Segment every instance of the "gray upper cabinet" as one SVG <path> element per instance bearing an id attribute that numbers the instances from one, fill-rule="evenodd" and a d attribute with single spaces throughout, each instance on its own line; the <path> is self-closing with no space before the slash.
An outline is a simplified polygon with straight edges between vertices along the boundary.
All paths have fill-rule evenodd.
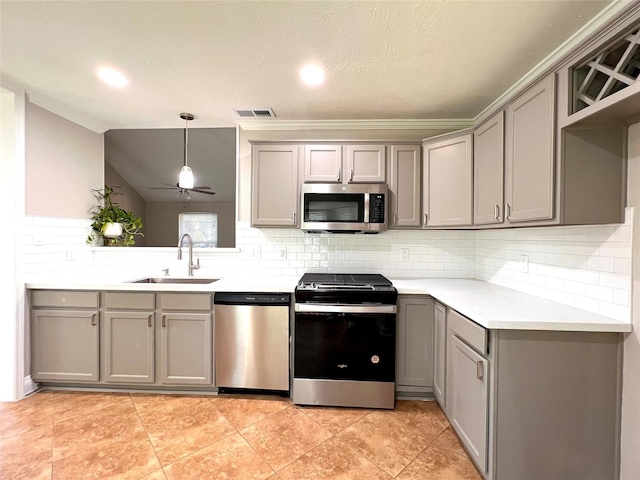
<path id="1" fill-rule="evenodd" d="M 505 217 L 510 223 L 538 220 L 552 219 L 554 215 L 554 156 L 555 98 L 555 74 L 550 74 L 526 91 L 505 109 L 505 188 L 506 206 Z"/>
<path id="2" fill-rule="evenodd" d="M 252 146 L 252 197 L 251 224 L 256 227 L 271 226 L 278 226 L 295 228 L 298 224 L 298 166 L 299 146 L 288 144 L 281 145 L 267 144 Z"/>
<path id="3" fill-rule="evenodd" d="M 386 146 L 378 144 L 305 144 L 304 149 L 304 181 L 308 183 L 316 182 L 327 183 L 386 183 Z"/>
<path id="4" fill-rule="evenodd" d="M 345 177 L 343 183 L 386 183 L 386 145 L 364 144 L 361 145 L 346 145 L 346 167 Z"/>
<path id="5" fill-rule="evenodd" d="M 504 112 L 500 111 L 476 129 L 473 134 L 474 192 L 474 225 L 487 225 L 501 223 L 503 219 L 504 207 Z"/>
<path id="6" fill-rule="evenodd" d="M 434 363 L 433 386 L 433 391 L 434 395 L 441 406 L 446 412 L 446 357 L 447 335 L 447 324 L 446 307 L 438 302 L 434 302 Z"/>
<path id="7" fill-rule="evenodd" d="M 433 353 L 434 337 L 433 302 L 431 298 L 416 296 L 400 296 L 398 300 L 397 327 L 397 380 L 398 390 L 402 390 L 406 387 L 432 387 L 433 381 Z"/>
<path id="8" fill-rule="evenodd" d="M 343 176 L 343 150 L 342 145 L 304 145 L 304 182 L 335 183 L 341 183 Z"/>
<path id="9" fill-rule="evenodd" d="M 390 153 L 389 170 L 390 174 L 389 191 L 391 198 L 391 212 L 389 224 L 390 228 L 420 227 L 421 184 L 420 171 L 420 145 L 390 145 Z"/>
<path id="10" fill-rule="evenodd" d="M 459 133 L 435 140 L 425 141 L 423 147 L 423 227 L 440 227 L 463 226 L 471 225 L 473 220 L 472 215 L 473 166 L 472 133 Z"/>

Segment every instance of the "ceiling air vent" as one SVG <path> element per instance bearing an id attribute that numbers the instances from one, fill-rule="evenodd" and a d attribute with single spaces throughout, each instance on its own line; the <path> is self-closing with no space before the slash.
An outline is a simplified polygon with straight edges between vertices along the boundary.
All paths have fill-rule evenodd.
<path id="1" fill-rule="evenodd" d="M 271 108 L 258 108 L 254 109 L 232 109 L 238 116 L 245 118 L 275 118 L 276 116 Z"/>

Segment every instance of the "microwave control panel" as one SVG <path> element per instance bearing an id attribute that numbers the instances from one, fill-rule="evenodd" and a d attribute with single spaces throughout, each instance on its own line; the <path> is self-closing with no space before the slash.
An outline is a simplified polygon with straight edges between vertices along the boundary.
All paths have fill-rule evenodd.
<path id="1" fill-rule="evenodd" d="M 370 194 L 369 205 L 369 223 L 376 223 L 381 224 L 385 223 L 384 213 L 385 213 L 385 194 Z"/>

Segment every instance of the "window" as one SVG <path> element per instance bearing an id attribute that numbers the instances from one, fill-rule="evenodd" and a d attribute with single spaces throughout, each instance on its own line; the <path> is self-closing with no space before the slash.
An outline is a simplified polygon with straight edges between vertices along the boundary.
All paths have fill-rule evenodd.
<path id="1" fill-rule="evenodd" d="M 191 212 L 189 213 L 179 213 L 179 235 L 185 234 L 189 234 L 193 241 L 194 248 L 217 248 L 217 214 L 213 213 L 197 213 Z"/>

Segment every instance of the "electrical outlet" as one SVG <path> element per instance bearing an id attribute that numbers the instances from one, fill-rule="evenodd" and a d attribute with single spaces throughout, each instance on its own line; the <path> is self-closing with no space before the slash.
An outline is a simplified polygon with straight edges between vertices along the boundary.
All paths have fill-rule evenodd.
<path id="1" fill-rule="evenodd" d="M 409 259 L 409 248 L 403 247 L 404 248 L 400 248 L 401 255 L 401 259 L 404 261 L 408 261 Z"/>
<path id="2" fill-rule="evenodd" d="M 73 249 L 69 248 L 67 248 L 66 253 L 66 259 L 67 261 L 75 259 L 74 258 L 74 253 Z"/>
<path id="3" fill-rule="evenodd" d="M 260 247 L 253 247 L 251 251 L 251 257 L 254 258 L 260 258 L 261 251 Z"/>
<path id="4" fill-rule="evenodd" d="M 529 255 L 527 254 L 521 254 L 521 259 L 520 266 L 521 272 L 528 273 L 529 267 Z"/>
<path id="5" fill-rule="evenodd" d="M 33 244 L 36 245 L 43 245 L 43 238 L 42 234 L 38 233 L 35 233 L 33 237 Z"/>
<path id="6" fill-rule="evenodd" d="M 286 259 L 287 257 L 287 248 L 285 247 L 279 247 L 279 255 L 281 259 Z"/>

